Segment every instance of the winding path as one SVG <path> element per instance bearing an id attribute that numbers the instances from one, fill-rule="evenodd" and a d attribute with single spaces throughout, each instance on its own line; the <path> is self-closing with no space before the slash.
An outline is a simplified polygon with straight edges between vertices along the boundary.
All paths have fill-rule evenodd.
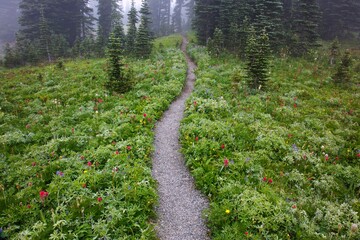
<path id="1" fill-rule="evenodd" d="M 155 130 L 155 150 L 153 158 L 153 168 L 152 172 L 153 176 L 158 182 L 159 205 L 156 209 L 158 216 L 158 220 L 156 228 L 158 236 L 161 240 L 205 240 L 209 239 L 207 230 L 204 219 L 202 217 L 202 211 L 208 207 L 208 202 L 195 188 L 193 179 L 185 165 L 184 158 L 180 152 L 179 133 L 180 122 L 183 117 L 185 108 L 185 101 L 190 95 L 194 87 L 195 77 L 194 71 L 196 67 L 195 63 L 190 59 L 186 52 L 187 41 L 184 37 L 181 48 L 185 55 L 188 65 L 188 70 L 186 84 L 182 93 L 171 105 L 162 118 L 157 124 Z"/>

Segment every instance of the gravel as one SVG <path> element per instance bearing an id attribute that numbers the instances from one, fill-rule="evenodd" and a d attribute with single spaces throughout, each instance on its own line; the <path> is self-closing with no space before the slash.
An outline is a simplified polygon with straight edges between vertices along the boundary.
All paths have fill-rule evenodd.
<path id="1" fill-rule="evenodd" d="M 194 181 L 187 168 L 183 157 L 180 152 L 179 133 L 180 122 L 183 117 L 185 108 L 185 101 L 190 95 L 194 87 L 195 77 L 194 71 L 196 66 L 191 60 L 186 53 L 187 40 L 184 37 L 182 48 L 188 63 L 188 72 L 186 84 L 182 93 L 171 105 L 162 118 L 157 124 L 155 130 L 155 150 L 153 158 L 153 164 L 152 175 L 157 180 L 158 184 L 159 204 L 156 208 L 158 216 L 156 228 L 158 237 L 162 240 L 203 240 L 210 239 L 208 235 L 209 231 L 206 227 L 202 213 L 204 209 L 208 208 L 208 200 L 196 190 L 194 185 Z"/>

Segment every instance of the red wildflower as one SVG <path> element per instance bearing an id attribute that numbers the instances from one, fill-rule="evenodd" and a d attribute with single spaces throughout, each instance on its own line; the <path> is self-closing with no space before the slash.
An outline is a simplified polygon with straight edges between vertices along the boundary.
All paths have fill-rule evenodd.
<path id="1" fill-rule="evenodd" d="M 98 197 L 97 200 L 98 202 L 102 202 L 103 198 L 102 200 L 102 197 Z"/>
<path id="2" fill-rule="evenodd" d="M 31 207 L 30 203 L 29 205 L 28 203 L 27 208 L 30 209 Z"/>
<path id="3" fill-rule="evenodd" d="M 33 167 L 36 166 L 36 162 L 32 162 L 32 164 L 31 164 Z"/>
<path id="4" fill-rule="evenodd" d="M 89 160 L 87 164 L 90 168 L 92 165 L 92 164 Z"/>
<path id="5" fill-rule="evenodd" d="M 118 155 L 119 153 L 119 151 L 116 151 L 115 154 Z"/>
<path id="6" fill-rule="evenodd" d="M 28 129 L 32 126 L 29 124 L 27 124 L 26 127 Z"/>
<path id="7" fill-rule="evenodd" d="M 328 154 L 325 154 L 325 161 L 328 161 L 329 159 L 329 158 Z"/>
<path id="8" fill-rule="evenodd" d="M 225 145 L 223 143 L 221 146 L 221 149 L 224 149 L 225 147 Z"/>
<path id="9" fill-rule="evenodd" d="M 228 167 L 229 163 L 229 160 L 228 159 L 224 159 L 224 166 L 227 167 Z"/>
<path id="10" fill-rule="evenodd" d="M 270 178 L 269 177 L 268 183 L 272 184 L 273 182 L 274 181 Z"/>
<path id="11" fill-rule="evenodd" d="M 295 209 L 298 207 L 294 204 L 293 206 L 292 204 L 292 208 Z"/>
<path id="12" fill-rule="evenodd" d="M 83 183 L 82 186 L 82 188 L 86 188 L 87 187 L 86 183 Z"/>
<path id="13" fill-rule="evenodd" d="M 194 106 L 197 106 L 197 102 L 195 101 L 193 102 Z"/>
<path id="14" fill-rule="evenodd" d="M 41 201 L 44 201 L 47 196 L 48 198 L 49 193 L 45 191 L 44 192 L 43 190 L 39 192 L 40 197 Z"/>
<path id="15" fill-rule="evenodd" d="M 130 151 L 132 147 L 130 146 L 125 147 L 128 148 L 126 149 Z"/>
<path id="16" fill-rule="evenodd" d="M 100 97 L 98 100 L 98 103 L 102 103 L 103 101 Z"/>
<path id="17" fill-rule="evenodd" d="M 199 139 L 199 137 L 197 135 L 195 138 L 195 141 L 198 141 Z"/>
<path id="18" fill-rule="evenodd" d="M 245 232 L 246 237 L 249 233 L 247 232 Z"/>
<path id="19" fill-rule="evenodd" d="M 267 180 L 267 178 L 265 177 L 263 177 L 263 181 L 266 182 Z"/>
<path id="20" fill-rule="evenodd" d="M 145 113 L 142 115 L 145 117 L 147 117 L 147 114 Z"/>
<path id="21" fill-rule="evenodd" d="M 293 108 L 297 108 L 297 104 L 295 102 L 293 106 L 295 107 Z"/>
<path id="22" fill-rule="evenodd" d="M 360 153 L 359 154 L 358 152 L 357 157 L 360 158 Z"/>
<path id="23" fill-rule="evenodd" d="M 75 130 L 74 129 L 74 128 L 71 129 L 72 133 L 73 135 Z"/>

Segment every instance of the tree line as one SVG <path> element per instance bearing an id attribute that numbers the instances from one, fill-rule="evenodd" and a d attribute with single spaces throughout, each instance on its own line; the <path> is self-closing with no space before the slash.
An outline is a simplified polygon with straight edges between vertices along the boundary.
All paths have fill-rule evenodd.
<path id="1" fill-rule="evenodd" d="M 224 40 L 223 44 L 225 48 L 235 53 L 240 54 L 245 52 L 247 39 L 251 28 L 259 35 L 264 30 L 268 36 L 270 47 L 273 51 L 277 52 L 284 50 L 294 55 L 300 56 L 308 52 L 318 45 L 318 39 L 332 40 L 336 37 L 340 39 L 359 37 L 360 25 L 360 1 L 356 0 L 195 0 L 195 13 L 194 26 L 196 30 L 199 43 L 204 44 L 208 44 L 210 39 L 215 38 L 216 29 L 220 30 Z"/>
<path id="2" fill-rule="evenodd" d="M 59 58 L 76 57 L 100 57 L 105 55 L 108 43 L 111 33 L 113 33 L 115 38 L 121 39 L 121 49 L 125 52 L 130 55 L 141 57 L 148 57 L 151 52 L 153 35 L 150 31 L 150 8 L 147 0 L 143 0 L 139 13 L 136 8 L 133 0 L 131 10 L 127 13 L 129 19 L 126 34 L 122 21 L 123 17 L 121 7 L 121 1 L 113 0 L 98 0 L 97 19 L 93 16 L 93 9 L 88 6 L 89 0 L 21 0 L 19 7 L 21 12 L 19 20 L 20 28 L 16 36 L 16 44 L 12 46 L 8 44 L 5 48 L 4 64 L 8 67 L 13 67 L 28 64 L 33 64 L 45 61 L 53 61 Z M 97 21 L 97 29 L 94 28 Z"/>

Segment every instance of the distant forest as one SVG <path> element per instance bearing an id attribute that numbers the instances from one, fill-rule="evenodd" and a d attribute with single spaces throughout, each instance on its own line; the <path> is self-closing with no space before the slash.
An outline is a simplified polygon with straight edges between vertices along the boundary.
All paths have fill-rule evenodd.
<path id="1" fill-rule="evenodd" d="M 301 56 L 319 45 L 319 40 L 348 39 L 359 39 L 360 23 L 360 1 L 356 0 L 175 0 L 173 7 L 170 0 L 142 0 L 143 13 L 135 8 L 133 13 L 121 11 L 122 1 L 110 0 L 54 0 L 50 1 L 42 0 L 14 0 L 10 1 L 0 0 L 1 6 L 0 16 L 2 24 L 0 28 L 0 38 L 10 42 L 16 30 L 16 44 L 5 46 L 5 65 L 9 67 L 54 60 L 59 58 L 76 57 L 93 57 L 104 56 L 107 42 L 111 32 L 118 26 L 123 49 L 136 48 L 127 45 L 138 44 L 130 41 L 136 41 L 144 37 L 149 39 L 174 33 L 179 33 L 192 29 L 196 31 L 199 43 L 204 45 L 220 43 L 224 49 L 241 56 L 246 47 L 247 37 L 250 32 L 260 33 L 265 32 L 269 39 L 270 46 L 275 54 L 285 49 L 291 54 Z M 146 23 L 146 34 L 139 38 L 142 16 L 147 16 Z M 124 27 L 122 21 L 125 15 L 130 19 L 131 13 L 133 22 Z M 13 18 L 19 18 L 19 29 L 16 23 Z M 9 12 L 13 12 L 19 6 L 17 11 L 8 18 Z M 129 32 L 131 24 L 136 27 Z M 93 9 L 96 4 L 97 10 Z"/>

